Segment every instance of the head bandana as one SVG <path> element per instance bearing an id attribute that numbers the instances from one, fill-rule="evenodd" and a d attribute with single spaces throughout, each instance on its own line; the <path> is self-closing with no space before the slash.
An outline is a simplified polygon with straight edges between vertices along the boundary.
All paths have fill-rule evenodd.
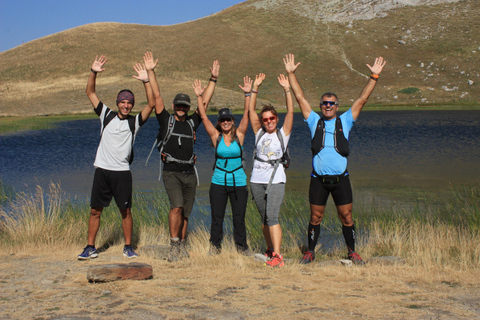
<path id="1" fill-rule="evenodd" d="M 135 101 L 133 93 L 132 93 L 129 91 L 120 91 L 117 97 L 116 104 L 118 105 L 121 101 L 126 100 L 133 104 L 134 106 Z"/>

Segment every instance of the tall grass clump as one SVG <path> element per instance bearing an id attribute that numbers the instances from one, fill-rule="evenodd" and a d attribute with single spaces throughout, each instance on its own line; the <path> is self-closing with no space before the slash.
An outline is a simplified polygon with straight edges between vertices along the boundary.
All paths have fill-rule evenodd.
<path id="1" fill-rule="evenodd" d="M 363 208 L 359 215 L 363 226 L 367 231 L 362 249 L 368 256 L 399 256 L 405 258 L 409 263 L 426 267 L 436 266 L 463 269 L 480 267 L 480 244 L 478 240 L 480 235 L 480 197 L 479 186 L 469 188 L 465 187 L 461 189 L 452 187 L 450 197 L 440 200 L 436 203 L 420 203 L 411 206 L 383 208 Z"/>
<path id="2" fill-rule="evenodd" d="M 38 186 L 34 193 L 19 192 L 13 197 L 10 195 L 2 204 L 0 208 L 0 241 L 3 248 L 9 248 L 21 246 L 27 247 L 45 244 L 46 245 L 67 246 L 78 242 L 82 234 L 82 228 L 85 224 L 78 212 L 86 210 L 87 206 L 79 202 L 65 201 L 65 195 L 58 185 L 52 183 L 48 194 L 46 194 L 42 188 Z"/>

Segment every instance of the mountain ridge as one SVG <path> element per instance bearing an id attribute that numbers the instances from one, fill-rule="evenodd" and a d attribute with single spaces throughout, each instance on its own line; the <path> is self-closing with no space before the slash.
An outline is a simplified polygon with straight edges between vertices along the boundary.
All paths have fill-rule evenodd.
<path id="1" fill-rule="evenodd" d="M 137 94 L 137 112 L 145 100 L 143 86 L 132 78 L 134 63 L 141 62 L 144 51 L 152 51 L 159 62 L 156 72 L 165 102 L 169 106 L 175 94 L 182 91 L 193 96 L 191 84 L 196 77 L 207 84 L 211 63 L 218 58 L 221 65 L 220 76 L 211 106 L 239 108 L 243 107 L 243 98 L 238 86 L 245 75 L 253 77 L 260 72 L 268 74 L 259 94 L 262 103 L 270 102 L 277 106 L 284 106 L 283 93 L 276 80 L 279 73 L 284 73 L 282 57 L 292 52 L 301 63 L 297 75 L 307 98 L 313 107 L 323 91 L 336 91 L 342 105 L 347 105 L 359 95 L 369 75 L 365 63 L 372 64 L 376 56 L 383 56 L 388 62 L 369 103 L 387 105 L 464 103 L 477 105 L 479 96 L 480 40 L 478 18 L 480 6 L 475 0 L 374 0 L 352 1 L 332 0 L 321 2 L 310 0 L 297 1 L 296 6 L 289 1 L 251 0 L 233 6 L 213 15 L 184 23 L 170 26 L 155 26 L 114 23 L 98 23 L 81 26 L 26 43 L 13 49 L 0 53 L 0 71 L 2 75 L 0 86 L 0 115 L 35 115 L 91 112 L 92 108 L 84 92 L 89 69 L 96 55 L 105 54 L 109 60 L 106 65 L 106 71 L 99 75 L 97 85 L 98 96 L 109 106 L 114 105 L 116 94 L 120 89 L 129 88 Z M 319 13 L 337 22 L 321 20 Z"/>

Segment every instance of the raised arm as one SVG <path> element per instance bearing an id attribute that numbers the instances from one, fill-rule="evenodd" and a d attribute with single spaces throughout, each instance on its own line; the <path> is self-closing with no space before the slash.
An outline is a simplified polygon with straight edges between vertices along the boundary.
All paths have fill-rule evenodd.
<path id="1" fill-rule="evenodd" d="M 213 65 L 210 69 L 211 73 L 211 77 L 210 78 L 209 83 L 202 96 L 203 96 L 203 100 L 205 105 L 208 106 L 209 103 L 214 93 L 214 92 L 219 74 L 220 65 L 218 60 L 213 61 Z"/>
<path id="2" fill-rule="evenodd" d="M 384 67 L 386 63 L 382 57 L 376 58 L 373 66 L 368 65 L 366 66 L 370 69 L 371 75 L 365 87 L 362 91 L 359 98 L 354 102 L 351 108 L 353 118 L 355 121 L 358 117 L 363 107 L 367 102 L 369 97 L 373 91 L 376 85 L 378 78 Z"/>
<path id="3" fill-rule="evenodd" d="M 155 113 L 160 114 L 165 108 L 163 100 L 160 94 L 160 91 L 154 70 L 158 63 L 158 59 L 154 60 L 151 52 L 146 52 L 144 56 L 144 60 L 145 68 L 147 71 L 149 82 L 152 90 L 155 103 Z"/>
<path id="4" fill-rule="evenodd" d="M 255 110 L 258 91 L 259 88 L 265 78 L 265 74 L 261 73 L 258 75 L 256 75 L 256 79 L 253 83 L 252 92 L 252 94 L 249 105 L 249 117 L 252 128 L 255 134 L 259 131 L 261 127 L 261 123 L 258 115 Z"/>
<path id="5" fill-rule="evenodd" d="M 148 104 L 144 108 L 141 113 L 141 117 L 143 122 L 146 122 L 148 119 L 155 106 L 155 101 L 153 93 L 151 86 L 149 82 L 148 74 L 146 70 L 144 65 L 138 63 L 134 66 L 134 70 L 138 73 L 132 77 L 138 80 L 143 82 L 145 88 Z"/>
<path id="6" fill-rule="evenodd" d="M 102 72 L 105 70 L 104 65 L 107 61 L 106 57 L 102 55 L 101 57 L 96 56 L 95 60 L 92 65 L 90 74 L 87 83 L 86 93 L 90 101 L 95 109 L 96 109 L 100 101 L 96 94 L 96 79 L 97 73 Z"/>
<path id="7" fill-rule="evenodd" d="M 197 101 L 198 105 L 197 111 L 201 118 L 207 133 L 210 137 L 212 142 L 213 147 L 216 147 L 217 137 L 218 139 L 219 132 L 208 118 L 206 113 L 207 105 L 204 101 L 202 96 L 206 89 L 201 87 L 201 80 L 195 80 L 192 86 L 197 97 Z"/>
<path id="8" fill-rule="evenodd" d="M 301 63 L 295 64 L 294 54 L 289 54 L 283 59 L 286 71 L 288 75 L 288 79 L 292 90 L 300 107 L 304 119 L 308 118 L 312 110 L 311 106 L 305 98 L 303 91 L 300 86 L 296 77 L 295 72 L 298 67 Z"/>
<path id="9" fill-rule="evenodd" d="M 248 128 L 249 116 L 249 106 L 251 98 L 251 93 L 252 85 L 253 81 L 247 76 L 246 75 L 243 79 L 244 83 L 243 86 L 239 85 L 243 92 L 245 97 L 244 106 L 244 112 L 241 120 L 238 126 L 237 133 L 237 135 L 241 144 L 243 145 L 245 135 Z"/>
<path id="10" fill-rule="evenodd" d="M 290 91 L 289 79 L 282 74 L 279 75 L 278 79 L 280 86 L 284 89 L 287 111 L 283 125 L 283 128 L 286 136 L 287 136 L 291 133 L 293 125 L 294 110 L 293 105 L 293 100 Z"/>

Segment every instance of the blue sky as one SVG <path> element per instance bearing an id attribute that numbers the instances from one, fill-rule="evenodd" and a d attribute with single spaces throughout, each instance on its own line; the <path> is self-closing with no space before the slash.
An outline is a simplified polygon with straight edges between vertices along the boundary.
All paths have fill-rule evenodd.
<path id="1" fill-rule="evenodd" d="M 144 1 L 110 0 L 106 1 L 100 0 L 80 0 L 0 0 L 0 52 L 6 51 L 24 43 L 49 35 L 86 24 L 97 22 L 108 22 L 133 23 L 151 25 L 170 25 L 190 21 L 216 13 L 245 0 L 208 0 L 204 1 L 194 0 L 156 0 Z"/>

